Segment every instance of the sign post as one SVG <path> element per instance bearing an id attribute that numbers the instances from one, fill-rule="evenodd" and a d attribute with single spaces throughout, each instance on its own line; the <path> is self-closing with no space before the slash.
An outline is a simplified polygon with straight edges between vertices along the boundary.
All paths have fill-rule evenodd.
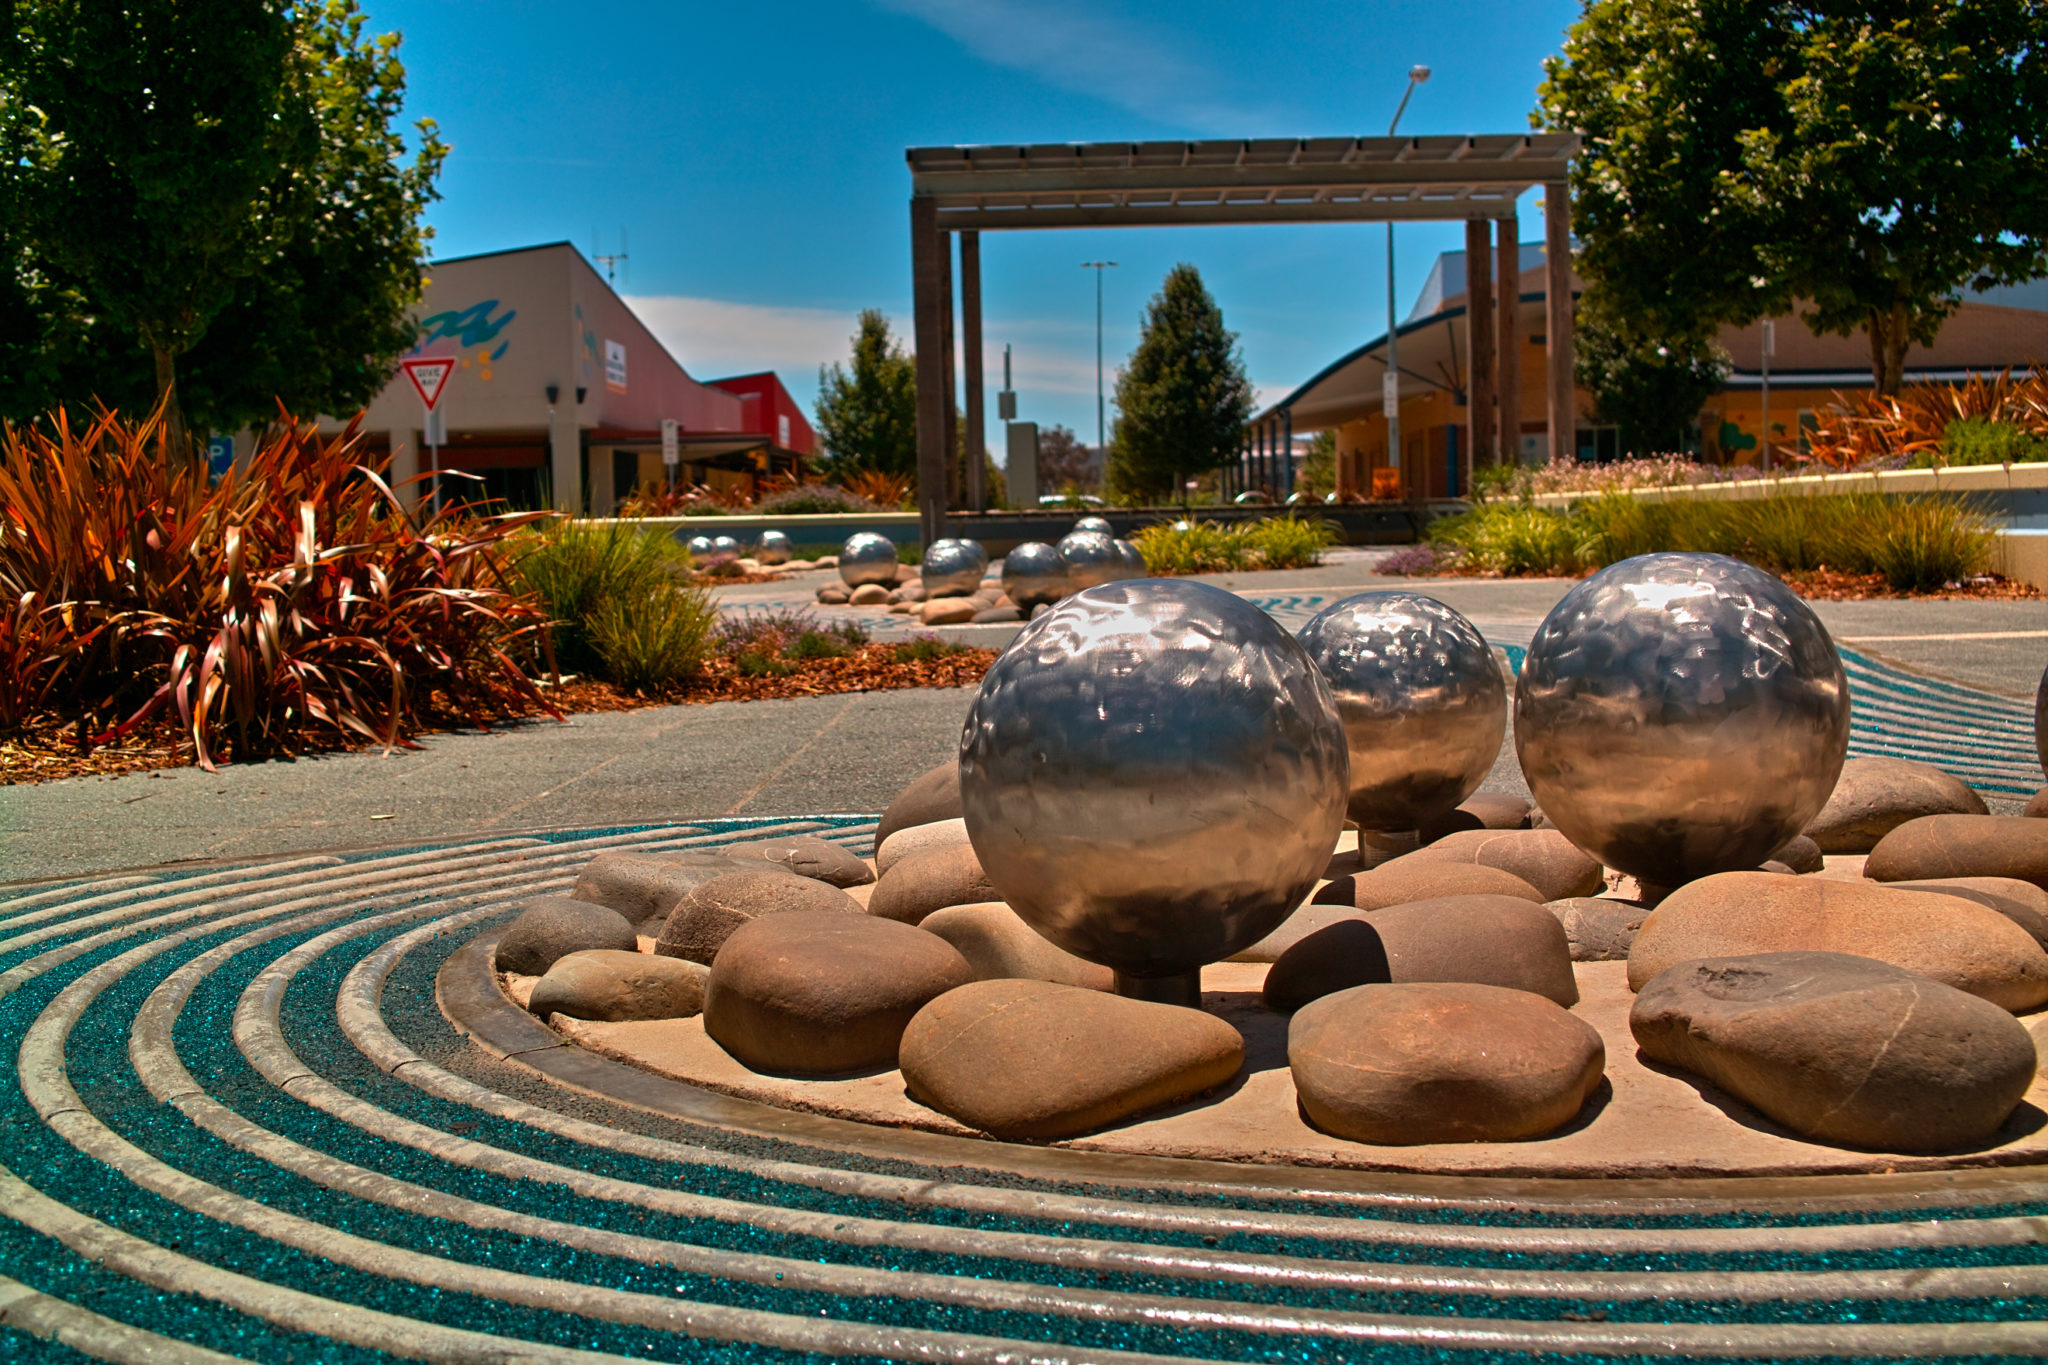
<path id="1" fill-rule="evenodd" d="M 401 361 L 401 368 L 421 398 L 424 406 L 423 435 L 429 451 L 428 471 L 430 476 L 428 485 L 431 511 L 439 512 L 440 497 L 438 452 L 444 438 L 445 427 L 435 409 L 457 364 L 454 357 L 415 357 Z"/>
<path id="2" fill-rule="evenodd" d="M 667 478 L 667 483 L 670 488 L 674 488 L 679 462 L 679 423 L 674 419 L 663 419 L 661 424 L 662 440 L 662 458 Z"/>

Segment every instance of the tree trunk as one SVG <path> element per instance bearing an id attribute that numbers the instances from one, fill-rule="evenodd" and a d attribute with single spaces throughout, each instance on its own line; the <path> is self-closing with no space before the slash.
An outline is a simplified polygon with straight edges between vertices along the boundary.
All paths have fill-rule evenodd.
<path id="1" fill-rule="evenodd" d="M 1871 352 L 1874 387 L 1880 397 L 1894 397 L 1902 386 L 1904 361 L 1910 342 L 1906 309 L 1901 305 L 1895 305 L 1888 310 L 1871 312 L 1867 326 Z"/>
<path id="2" fill-rule="evenodd" d="M 190 458 L 190 451 L 181 406 L 176 393 L 175 354 L 160 344 L 153 344 L 151 348 L 153 353 L 158 406 L 165 420 L 167 440 L 175 458 Z"/>

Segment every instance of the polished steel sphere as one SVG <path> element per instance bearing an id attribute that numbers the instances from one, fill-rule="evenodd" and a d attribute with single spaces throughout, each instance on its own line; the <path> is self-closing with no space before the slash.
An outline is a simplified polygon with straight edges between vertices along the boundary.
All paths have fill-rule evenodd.
<path id="1" fill-rule="evenodd" d="M 1612 867 L 1661 885 L 1758 865 L 1817 815 L 1835 786 L 1849 740 L 1850 696 L 1844 670 L 1825 627 L 1803 601 L 1775 576 L 1733 559 L 1711 554 L 1665 553 L 1634 557 L 1599 572 L 1566 594 L 1538 629 L 1517 682 L 1514 721 L 1518 757 L 1536 803 L 1567 838 Z"/>
<path id="2" fill-rule="evenodd" d="M 1349 761 L 1334 698 L 1307 654 L 1268 614 L 1229 592 L 1188 580 L 1147 580 L 1097 586 L 1067 598 L 1028 625 L 992 666 L 970 708 L 961 739 L 960 786 L 967 833 L 992 886 L 1037 932 L 1071 952 L 1136 979 L 1180 976 L 1250 945 L 1292 913 L 1325 867 L 1342 827 Z"/>
<path id="3" fill-rule="evenodd" d="M 1105 517 L 1090 515 L 1078 519 L 1070 533 L 1095 532 L 1114 537 L 1114 527 Z"/>
<path id="4" fill-rule="evenodd" d="M 738 555 L 742 548 L 739 540 L 730 535 L 721 535 L 712 540 L 712 553 Z"/>
<path id="5" fill-rule="evenodd" d="M 921 581 L 927 597 L 970 596 L 978 590 L 990 561 L 980 542 L 970 539 L 945 538 L 933 542 L 925 551 L 921 564 Z"/>
<path id="6" fill-rule="evenodd" d="M 788 562 L 793 554 L 793 545 L 787 535 L 777 530 L 768 530 L 761 533 L 757 544 L 755 556 L 757 561 L 765 565 L 780 565 Z"/>
<path id="7" fill-rule="evenodd" d="M 700 558 L 714 553 L 713 542 L 710 537 L 699 535 L 690 538 L 686 543 L 685 548 L 691 556 Z"/>
<path id="8" fill-rule="evenodd" d="M 1151 577 L 1149 568 L 1141 551 L 1130 540 L 1116 539 L 1113 544 L 1117 552 L 1120 568 L 1120 577 L 1125 580 Z"/>
<path id="9" fill-rule="evenodd" d="M 842 547 L 838 562 L 839 574 L 847 585 L 855 588 L 869 584 L 889 584 L 895 581 L 898 565 L 896 545 L 885 536 L 870 532 L 860 532 L 848 538 Z"/>
<path id="10" fill-rule="evenodd" d="M 1004 592 L 1019 609 L 1028 614 L 1033 607 L 1042 604 L 1049 605 L 1063 599 L 1069 592 L 1066 565 L 1057 548 L 1040 542 L 1022 542 L 1004 556 L 1001 580 Z"/>
<path id="11" fill-rule="evenodd" d="M 1122 561 L 1111 536 L 1097 531 L 1075 531 L 1059 541 L 1058 550 L 1066 566 L 1070 592 L 1115 581 L 1122 577 Z"/>
<path id="12" fill-rule="evenodd" d="M 1498 756 L 1508 721 L 1506 684 L 1491 647 L 1469 620 L 1446 604 L 1410 591 L 1383 591 L 1347 597 L 1313 617 L 1296 636 L 1332 687 L 1349 744 L 1351 787 L 1347 813 L 1363 830 L 1412 831 L 1450 812 L 1479 787 Z"/>
<path id="13" fill-rule="evenodd" d="M 2044 772 L 2044 776 L 2048 776 L 2048 669 L 2044 669 L 2037 691 L 2035 706 L 2035 734 L 2037 755 Z"/>

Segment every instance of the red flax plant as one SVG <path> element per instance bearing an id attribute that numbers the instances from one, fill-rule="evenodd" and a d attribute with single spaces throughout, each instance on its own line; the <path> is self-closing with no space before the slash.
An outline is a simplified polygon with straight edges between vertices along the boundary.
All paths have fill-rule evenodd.
<path id="1" fill-rule="evenodd" d="M 391 747 L 411 745 L 431 709 L 443 707 L 476 724 L 549 707 L 515 660 L 546 622 L 540 607 L 506 587 L 505 537 L 549 513 L 483 515 L 455 506 L 419 524 L 360 452 L 356 426 L 325 442 L 286 414 L 245 464 L 212 484 L 202 463 L 175 457 L 161 412 L 136 425 L 105 412 L 80 432 L 58 411 L 43 429 L 0 428 L 0 729 L 67 729 L 82 749 L 174 715 L 204 767 L 366 739 Z"/>
<path id="2" fill-rule="evenodd" d="M 1924 451 L 1940 451 L 1951 423 L 1972 418 L 2014 424 L 2038 436 L 2048 436 L 2048 373 L 2036 364 L 2017 378 L 2010 367 L 1994 378 L 1974 377 L 1961 384 L 1926 383 L 1909 386 L 1894 397 L 1871 395 L 1852 401 L 1837 394 L 1833 410 L 1821 415 L 1818 426 L 1809 436 L 1807 462 L 1831 470 L 1849 470 L 1886 465 L 1902 466 Z"/>

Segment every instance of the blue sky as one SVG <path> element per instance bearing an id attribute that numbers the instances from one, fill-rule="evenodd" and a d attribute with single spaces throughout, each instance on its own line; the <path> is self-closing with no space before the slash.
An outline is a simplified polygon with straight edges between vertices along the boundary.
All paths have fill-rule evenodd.
<path id="1" fill-rule="evenodd" d="M 441 258 L 567 238 L 586 253 L 629 245 L 617 284 L 691 372 L 701 378 L 773 367 L 808 407 L 822 362 L 843 358 L 858 309 L 878 306 L 909 329 L 906 145 L 1383 133 L 1413 63 L 1434 69 L 1401 121 L 1404 134 L 1522 131 L 1542 69 L 1579 9 L 1574 0 L 1361 0 L 1352 4 L 1002 0 L 861 0 L 786 4 L 566 3 L 561 0 L 363 0 L 373 27 L 403 32 L 411 117 L 434 117 L 452 149 L 431 217 Z M 1118 260 L 1105 285 L 1105 352 L 1110 373 L 1135 343 L 1144 304 L 1176 261 L 1196 264 L 1225 312 L 1262 398 L 1279 397 L 1337 355 L 1384 329 L 1384 229 L 1375 224 L 984 234 L 983 268 L 990 393 L 999 387 L 1002 345 L 1014 346 L 1021 417 L 1070 425 L 1092 442 L 1095 417 L 1093 259 Z M 1462 227 L 1448 223 L 1400 228 L 1397 295 L 1404 314 L 1438 251 L 1462 246 Z M 1541 235 L 1534 194 L 1522 199 L 1524 240 Z"/>

